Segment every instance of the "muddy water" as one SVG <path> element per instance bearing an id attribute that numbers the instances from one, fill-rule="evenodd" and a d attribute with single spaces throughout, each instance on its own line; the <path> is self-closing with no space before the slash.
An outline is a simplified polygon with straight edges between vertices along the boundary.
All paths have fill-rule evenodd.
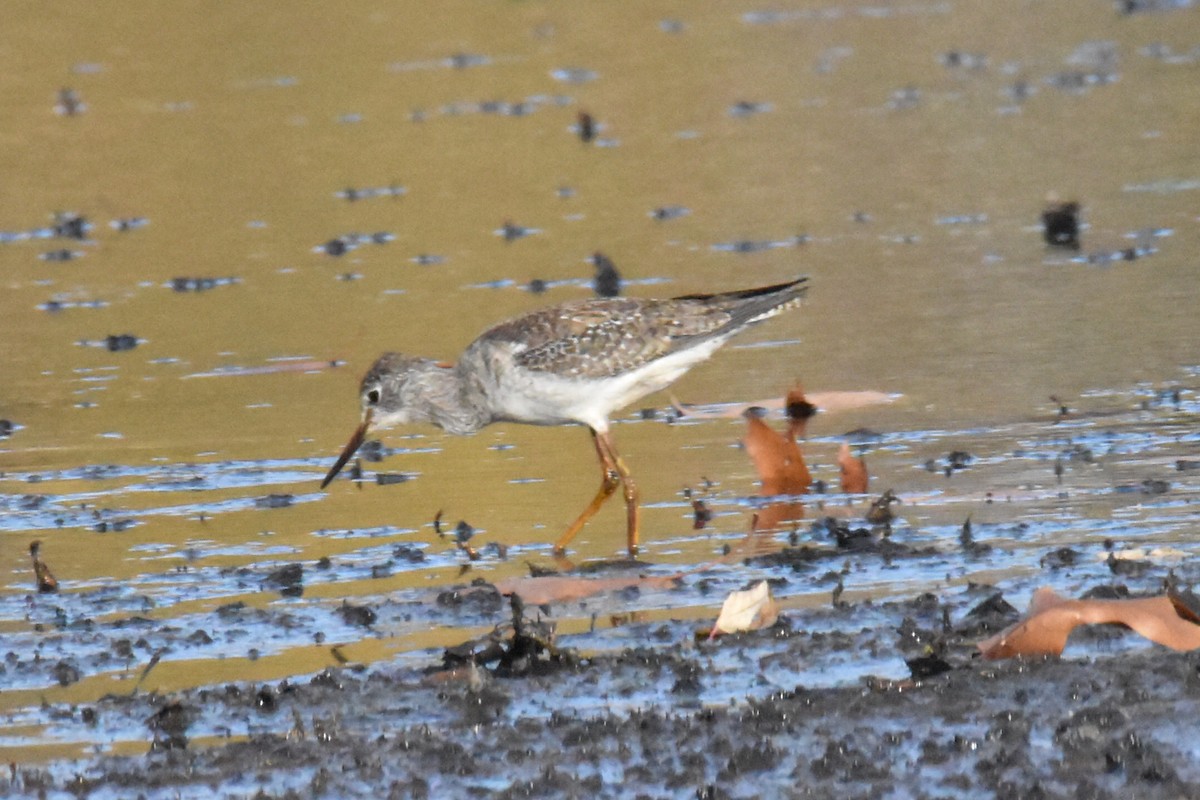
<path id="1" fill-rule="evenodd" d="M 356 381 L 378 352 L 393 348 L 450 359 L 487 324 L 542 304 L 589 295 L 593 251 L 612 257 L 633 295 L 673 294 L 741 287 L 812 275 L 811 302 L 741 339 L 673 388 L 686 403 L 745 402 L 776 396 L 798 379 L 811 390 L 875 390 L 896 395 L 893 403 L 818 417 L 806 450 L 815 476 L 834 483 L 841 434 L 862 427 L 881 433 L 866 446 L 876 486 L 900 492 L 903 535 L 924 545 L 951 542 L 968 513 L 1003 547 L 982 563 L 941 559 L 864 568 L 846 581 L 847 597 L 907 596 L 958 581 L 1033 579 L 1044 550 L 1114 538 L 1189 552 L 1197 473 L 1173 473 L 1175 460 L 1196 457 L 1198 167 L 1200 24 L 1188 5 L 1131 15 L 1083 2 L 999 10 L 992 4 L 637 4 L 616 15 L 604 4 L 397 5 L 347 3 L 321 13 L 138 4 L 118 10 L 82 3 L 8 11 L 0 47 L 4 188 L 0 196 L 0 415 L 16 427 L 0 444 L 0 628 L 12 653 L 0 706 L 12 722 L 41 701 L 77 703 L 132 686 L 153 652 L 164 651 L 141 688 L 165 690 L 234 679 L 263 680 L 315 671 L 332 662 L 331 644 L 352 661 L 372 663 L 462 640 L 470 629 L 427 609 L 447 584 L 523 574 L 593 494 L 597 471 L 583 430 L 496 427 L 462 441 L 420 428 L 390 437 L 385 461 L 364 464 L 365 482 L 316 485 L 357 420 Z M 664 572 L 705 563 L 744 535 L 756 486 L 734 421 L 667 424 L 629 410 L 615 432 L 644 492 L 646 558 Z M 204 635 L 187 644 L 151 636 L 126 659 L 45 632 L 142 618 Z M 1046 249 L 1037 218 L 1050 191 L 1084 204 L 1081 250 Z M 475 544 L 508 544 L 508 559 L 487 555 L 464 576 L 464 558 L 432 526 L 436 512 L 479 528 Z M 706 617 L 720 597 L 687 590 L 632 603 L 650 617 Z M 611 509 L 580 535 L 579 561 L 620 553 L 622 515 Z M 27 544 L 37 538 L 64 591 L 31 599 Z M 224 624 L 217 610 L 235 603 L 290 616 L 296 628 Z M 72 749 L 35 721 L 0 745 L 19 758 L 39 747 Z M 680 490 L 708 481 L 715 522 L 697 533 Z M 366 630 L 336 613 L 341 600 L 402 608 Z M 304 564 L 303 597 L 284 599 L 268 575 L 286 564 Z M 978 460 L 950 479 L 923 466 L 961 448 Z M 53 212 L 77 212 L 91 225 L 79 238 L 53 235 Z M 813 579 L 788 590 L 796 607 L 824 601 L 831 587 Z M 1108 461 L 1068 460 L 1065 495 L 1053 463 L 1079 445 Z M 564 631 L 589 630 L 594 609 L 562 610 Z M 585 145 L 573 128 L 582 110 L 599 121 L 597 139 Z M 496 233 L 507 220 L 536 232 L 511 242 Z M 63 661 L 80 669 L 63 687 L 48 666 Z M 1059 422 L 1051 394 L 1085 416 Z M 1143 480 L 1168 478 L 1170 494 L 1145 494 Z M 735 589 L 749 574 L 731 567 L 718 581 Z M 335 256 L 324 245 L 340 237 L 355 245 Z M 376 472 L 409 478 L 379 486 Z"/>

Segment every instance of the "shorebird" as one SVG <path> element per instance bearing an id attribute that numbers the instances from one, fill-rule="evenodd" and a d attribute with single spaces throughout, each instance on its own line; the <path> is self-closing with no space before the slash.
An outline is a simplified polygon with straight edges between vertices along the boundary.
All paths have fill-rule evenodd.
<path id="1" fill-rule="evenodd" d="M 488 329 L 466 348 L 456 365 L 392 352 L 380 356 L 363 378 L 360 388 L 361 422 L 320 485 L 324 490 L 356 452 L 369 432 L 410 423 L 430 423 L 453 435 L 473 434 L 490 423 L 503 421 L 541 425 L 582 424 L 589 428 L 602 471 L 601 486 L 593 499 L 557 541 L 553 549 L 560 554 L 618 487 L 623 487 L 626 508 L 628 553 L 636 556 L 639 540 L 639 492 L 614 443 L 608 417 L 615 411 L 669 385 L 744 329 L 798 305 L 806 290 L 806 276 L 778 285 L 716 294 L 692 294 L 669 299 L 597 298 L 569 302 L 522 315 Z"/>

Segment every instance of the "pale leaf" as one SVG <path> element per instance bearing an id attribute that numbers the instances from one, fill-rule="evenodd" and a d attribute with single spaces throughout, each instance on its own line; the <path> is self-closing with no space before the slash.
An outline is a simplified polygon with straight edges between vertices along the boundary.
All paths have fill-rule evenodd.
<path id="1" fill-rule="evenodd" d="M 726 599 L 713 628 L 712 636 L 722 633 L 732 633 L 759 629 L 773 625 L 778 616 L 778 607 L 770 592 L 769 584 L 764 580 L 747 590 L 732 592 Z"/>

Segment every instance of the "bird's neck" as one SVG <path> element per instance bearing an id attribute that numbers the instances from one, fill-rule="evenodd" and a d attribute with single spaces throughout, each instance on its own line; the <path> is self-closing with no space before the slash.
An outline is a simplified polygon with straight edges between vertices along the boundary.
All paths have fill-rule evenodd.
<path id="1" fill-rule="evenodd" d="M 425 374 L 419 382 L 413 382 L 417 397 L 410 399 L 410 407 L 426 421 L 439 427 L 451 434 L 462 435 L 474 433 L 494 420 L 484 404 L 475 402 L 469 396 L 470 386 L 455 368 L 430 361 L 424 368 Z"/>

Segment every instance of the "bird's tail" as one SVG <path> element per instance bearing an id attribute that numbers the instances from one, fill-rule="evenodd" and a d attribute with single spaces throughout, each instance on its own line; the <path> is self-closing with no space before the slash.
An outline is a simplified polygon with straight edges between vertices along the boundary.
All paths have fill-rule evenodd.
<path id="1" fill-rule="evenodd" d="M 697 294 L 681 296 L 673 299 L 701 301 L 708 305 L 717 307 L 729 312 L 732 317 L 730 327 L 740 328 L 772 317 L 798 306 L 807 290 L 808 276 L 801 276 L 794 280 L 774 285 L 743 290 L 712 294 Z"/>

